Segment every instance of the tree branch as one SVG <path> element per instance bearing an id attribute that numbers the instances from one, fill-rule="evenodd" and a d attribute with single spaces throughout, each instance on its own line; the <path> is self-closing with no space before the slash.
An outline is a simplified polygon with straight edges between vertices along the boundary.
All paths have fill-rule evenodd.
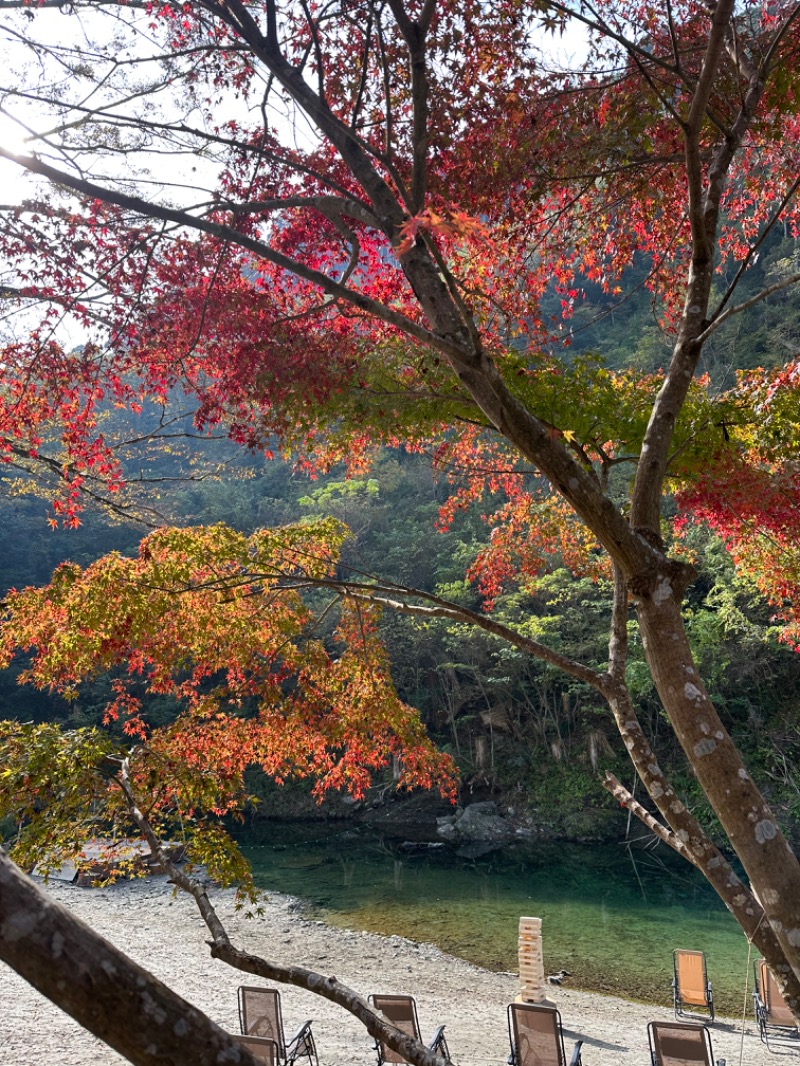
<path id="1" fill-rule="evenodd" d="M 413 109 L 411 202 L 408 207 L 411 214 L 419 213 L 424 207 L 427 180 L 428 136 L 428 103 L 429 87 L 426 58 L 425 41 L 432 14 L 432 5 L 416 22 L 410 19 L 404 9 L 402 0 L 387 0 L 408 48 L 411 77 L 411 92 Z"/>
<path id="2" fill-rule="evenodd" d="M 418 592 L 414 593 L 437 604 L 429 607 L 411 604 L 367 591 L 354 591 L 352 585 L 342 589 L 344 596 L 384 606 L 398 613 L 421 618 L 441 618 L 469 625 L 488 633 L 553 666 L 571 676 L 586 683 L 598 691 L 603 692 L 605 679 L 604 675 L 545 646 L 486 616 L 454 604 L 448 604 L 435 597 Z M 332 582 L 320 582 L 328 588 Z"/>
<path id="3" fill-rule="evenodd" d="M 698 339 L 698 343 L 703 343 L 724 324 L 727 319 L 748 309 L 773 295 L 794 285 L 800 283 L 800 272 L 796 272 L 781 280 L 767 287 L 740 304 L 729 307 L 715 318 Z"/>
<path id="4" fill-rule="evenodd" d="M 197 878 L 191 877 L 172 861 L 149 822 L 139 808 L 130 782 L 129 759 L 124 759 L 118 781 L 131 815 L 147 841 L 159 865 L 175 884 L 194 899 L 202 918 L 212 937 L 209 947 L 212 956 L 239 970 L 270 980 L 303 988 L 342 1007 L 362 1022 L 371 1036 L 395 1050 L 403 1059 L 417 1066 L 452 1066 L 447 1059 L 432 1052 L 420 1042 L 402 1032 L 389 1023 L 358 993 L 332 976 L 326 976 L 300 966 L 284 966 L 240 950 L 233 945 L 203 885 Z"/>
<path id="5" fill-rule="evenodd" d="M 624 685 L 627 661 L 628 639 L 628 589 L 624 576 L 619 568 L 614 564 L 613 571 L 613 601 L 611 627 L 609 639 L 609 660 L 608 675 L 616 685 Z"/>
<path id="6" fill-rule="evenodd" d="M 724 320 L 723 310 L 731 298 L 739 282 L 752 261 L 755 254 L 780 220 L 784 210 L 789 203 L 795 196 L 800 186 L 800 175 L 792 183 L 759 235 L 757 240 L 749 247 L 733 279 L 719 303 L 713 315 L 709 316 L 712 328 L 717 328 L 720 319 Z M 740 305 L 741 311 L 764 297 L 759 294 L 754 301 Z M 712 330 L 708 329 L 698 339 L 701 344 Z M 737 313 L 737 309 L 733 309 L 730 313 Z"/>
<path id="7" fill-rule="evenodd" d="M 705 114 L 725 46 L 727 27 L 732 15 L 734 0 L 720 0 L 713 7 L 712 22 L 701 72 L 684 129 L 688 186 L 688 212 L 691 230 L 691 261 L 682 316 L 668 372 L 654 404 L 642 445 L 631 502 L 631 524 L 660 543 L 660 506 L 673 434 L 678 414 L 682 409 L 696 370 L 702 347 L 698 339 L 706 327 L 714 264 L 713 251 L 723 193 L 732 162 L 741 146 L 766 86 L 760 72 L 748 86 L 744 102 L 728 134 L 717 143 L 704 181 L 700 137 Z"/>
<path id="8" fill-rule="evenodd" d="M 683 858 L 695 865 L 690 851 L 684 842 L 679 839 L 674 833 L 651 815 L 618 780 L 610 771 L 606 771 L 601 783 L 620 803 L 624 807 L 632 812 L 652 833 L 674 850 Z"/>
<path id="9" fill-rule="evenodd" d="M 191 215 L 185 211 L 166 207 L 141 198 L 108 188 L 58 170 L 34 157 L 15 155 L 0 146 L 0 158 L 7 159 L 30 171 L 41 175 L 56 184 L 64 186 L 87 197 L 131 210 L 144 217 L 156 218 L 205 233 L 239 246 L 285 270 L 317 286 L 325 293 L 342 300 L 413 337 L 443 352 L 463 353 L 441 337 L 403 315 L 368 297 L 276 251 L 264 243 L 221 224 Z"/>
<path id="10" fill-rule="evenodd" d="M 258 1062 L 238 1041 L 43 892 L 0 851 L 0 957 L 35 988 L 135 1066 L 172 1066 L 181 1061 L 197 1066 L 218 1066 L 222 1061 L 243 1066 L 258 1066 Z M 425 1066 L 441 1066 L 441 1059 Z"/>

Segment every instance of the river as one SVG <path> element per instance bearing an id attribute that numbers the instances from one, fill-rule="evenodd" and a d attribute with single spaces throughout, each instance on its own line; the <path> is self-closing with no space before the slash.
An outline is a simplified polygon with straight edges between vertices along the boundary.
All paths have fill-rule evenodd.
<path id="1" fill-rule="evenodd" d="M 738 1016 L 752 975 L 746 939 L 704 879 L 662 846 L 651 850 L 626 846 L 530 845 L 474 857 L 444 847 L 426 848 L 389 841 L 369 831 L 317 823 L 265 824 L 244 848 L 260 887 L 301 897 L 314 915 L 334 925 L 435 943 L 448 952 L 496 971 L 516 971 L 519 916 L 541 917 L 546 973 L 568 970 L 571 986 L 650 1002 L 671 1003 L 672 953 L 674 948 L 700 949 L 706 953 L 718 1011 Z"/>

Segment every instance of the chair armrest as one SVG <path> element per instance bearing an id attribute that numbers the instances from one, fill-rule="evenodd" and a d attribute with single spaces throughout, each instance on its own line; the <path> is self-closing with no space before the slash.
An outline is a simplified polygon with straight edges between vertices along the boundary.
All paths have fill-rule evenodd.
<path id="1" fill-rule="evenodd" d="M 312 1031 L 312 1020 L 307 1020 L 286 1044 L 286 1061 L 289 1066 L 300 1056 L 304 1055 L 308 1057 L 309 1063 L 317 1061 L 317 1054 Z"/>
<path id="2" fill-rule="evenodd" d="M 438 1026 L 434 1035 L 428 1044 L 429 1050 L 434 1050 L 444 1042 L 444 1031 L 446 1027 L 445 1025 Z"/>
<path id="3" fill-rule="evenodd" d="M 313 1022 L 313 1020 L 307 1020 L 298 1030 L 292 1038 L 287 1043 L 287 1049 L 299 1043 L 308 1036 L 310 1036 Z"/>
<path id="4" fill-rule="evenodd" d="M 428 1049 L 440 1055 L 449 1060 L 450 1056 L 446 1040 L 444 1035 L 445 1025 L 440 1025 L 436 1030 L 435 1034 L 428 1044 Z"/>
<path id="5" fill-rule="evenodd" d="M 570 1061 L 570 1066 L 581 1066 L 582 1061 L 581 1054 L 581 1048 L 584 1040 L 580 1040 L 575 1043 Z"/>

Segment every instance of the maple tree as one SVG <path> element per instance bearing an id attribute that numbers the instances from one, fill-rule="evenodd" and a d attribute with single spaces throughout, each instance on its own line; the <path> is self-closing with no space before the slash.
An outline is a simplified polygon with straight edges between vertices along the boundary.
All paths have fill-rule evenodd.
<path id="1" fill-rule="evenodd" d="M 435 448 L 438 463 L 466 466 L 471 478 L 451 508 L 493 496 L 493 536 L 472 570 L 489 600 L 483 613 L 388 583 L 308 573 L 307 581 L 337 591 L 358 619 L 381 607 L 476 625 L 592 687 L 606 701 L 657 814 L 645 809 L 613 778 L 606 786 L 704 874 L 773 969 L 792 1008 L 800 1012 L 800 865 L 717 713 L 693 661 L 680 608 L 695 573 L 668 530 L 665 503 L 676 491 L 684 522 L 709 521 L 775 604 L 796 644 L 797 403 L 800 374 L 796 360 L 720 396 L 698 372 L 703 346 L 734 317 L 800 281 L 791 268 L 758 294 L 740 298 L 742 279 L 777 226 L 797 236 L 800 175 L 800 7 L 794 3 L 658 2 L 582 4 L 424 0 L 322 4 L 199 0 L 142 4 L 75 0 L 65 17 L 57 0 L 2 0 L 21 75 L 2 88 L 4 107 L 38 130 L 32 155 L 0 149 L 0 155 L 45 183 L 29 203 L 3 208 L 2 246 L 11 272 L 3 293 L 26 316 L 27 330 L 5 344 L 0 447 L 44 457 L 45 434 L 59 426 L 60 515 L 76 523 L 85 478 L 98 476 L 115 492 L 122 474 L 96 422 L 102 401 L 134 406 L 180 388 L 198 399 L 198 428 L 225 426 L 233 439 L 252 448 L 281 448 L 318 467 L 343 459 L 358 471 L 381 442 Z M 491 618 L 491 599 L 510 581 L 532 582 L 555 554 L 577 573 L 613 577 L 608 665 L 576 662 Z M 599 286 L 613 308 L 636 256 L 650 263 L 646 284 L 673 349 L 665 371 L 649 379 L 572 357 L 569 323 L 586 284 Z M 64 619 L 59 582 L 75 582 L 78 621 L 92 600 L 91 580 L 124 564 L 114 561 L 88 578 L 67 569 L 37 600 L 13 600 L 7 640 L 36 649 L 42 680 L 58 682 L 135 649 L 139 666 L 158 683 L 198 654 L 199 643 L 167 668 L 156 653 L 156 616 L 97 645 L 82 626 L 61 662 L 49 646 Z M 748 877 L 745 884 L 674 792 L 637 718 L 626 682 L 628 605 L 635 607 L 646 656 L 666 716 Z M 550 52 L 553 33 L 582 26 L 585 58 L 560 72 Z M 81 34 L 53 43 L 44 28 L 52 10 Z M 228 589 L 265 579 L 238 556 Z M 64 320 L 78 324 L 84 343 L 73 349 L 59 339 Z M 372 684 L 380 686 L 387 666 L 375 644 Z M 154 159 L 171 168 L 171 184 L 148 170 Z M 554 292 L 560 305 L 555 318 L 542 310 Z M 205 698 L 189 681 L 189 703 Z"/>
<path id="2" fill-rule="evenodd" d="M 245 537 L 223 526 L 160 530 L 145 539 L 135 560 L 112 553 L 86 569 L 63 563 L 46 589 L 28 589 L 10 595 L 13 624 L 5 630 L 0 658 L 7 663 L 18 646 L 36 648 L 26 680 L 68 693 L 90 674 L 117 669 L 106 723 L 120 722 L 121 737 L 99 729 L 63 730 L 52 724 L 1 723 L 0 819 L 9 815 L 20 823 L 12 854 L 18 863 L 48 875 L 69 858 L 89 872 L 99 860 L 116 877 L 136 873 L 135 860 L 118 847 L 133 832 L 145 838 L 156 861 L 175 885 L 193 896 L 212 937 L 212 955 L 246 972 L 307 987 L 351 1011 L 376 1039 L 386 1039 L 417 1066 L 436 1066 L 437 1056 L 391 1028 L 358 993 L 334 979 L 299 966 L 283 967 L 234 946 L 202 882 L 191 872 L 198 862 L 219 885 L 236 884 L 240 903 L 257 911 L 262 905 L 247 863 L 220 818 L 239 815 L 248 799 L 243 774 L 256 765 L 276 779 L 313 776 L 318 794 L 335 786 L 360 797 L 376 771 L 394 759 L 399 787 L 454 788 L 448 761 L 436 752 L 412 709 L 401 704 L 388 680 L 388 668 L 375 632 L 375 608 L 357 602 L 344 606 L 334 637 L 335 657 L 315 635 L 318 620 L 300 593 L 309 586 L 325 586 L 346 531 L 338 522 L 325 519 Z M 7 917 L 0 938 L 0 957 L 135 1064 L 198 1061 L 198 1039 L 210 1063 L 232 1040 L 193 1008 L 182 1022 L 187 1005 L 96 935 L 71 925 L 65 913 L 10 869 L 9 859 L 0 855 L 0 895 Z M 149 728 L 142 705 L 152 695 L 170 695 L 182 709 L 169 726 Z M 124 988 L 96 995 L 98 964 L 124 974 Z M 192 862 L 188 870 L 175 865 L 163 841 L 179 838 Z M 157 1028 L 142 1030 L 138 1001 L 145 1016 L 159 1003 Z M 59 961 L 68 956 L 72 980 L 62 981 L 52 955 L 55 942 Z M 99 849 L 83 853 L 88 835 L 102 837 Z M 128 999 L 120 1018 L 120 995 Z"/>

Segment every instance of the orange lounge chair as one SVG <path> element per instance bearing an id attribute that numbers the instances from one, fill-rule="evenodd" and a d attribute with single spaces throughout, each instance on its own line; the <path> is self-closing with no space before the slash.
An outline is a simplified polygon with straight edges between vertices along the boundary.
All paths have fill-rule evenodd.
<path id="1" fill-rule="evenodd" d="M 509 1066 L 567 1066 L 567 1062 L 560 1013 L 556 1008 L 526 1003 L 511 1003 L 508 1008 L 508 1022 L 511 1053 L 508 1060 Z M 579 1039 L 574 1046 L 568 1066 L 582 1066 L 581 1049 L 583 1041 Z"/>
<path id="2" fill-rule="evenodd" d="M 697 1023 L 661 1022 L 651 1022 L 648 1027 L 652 1066 L 714 1066 L 713 1053 L 710 1035 L 707 1026 Z M 718 1060 L 718 1066 L 725 1066 L 725 1060 Z"/>
<path id="3" fill-rule="evenodd" d="M 421 1042 L 422 1041 L 415 1000 L 411 995 L 400 995 L 376 994 L 369 997 L 369 1002 L 393 1025 L 401 1032 Z M 379 1066 L 385 1063 L 404 1063 L 408 1062 L 400 1054 L 381 1041 L 376 1041 L 375 1047 Z M 439 1025 L 431 1041 L 426 1045 L 428 1049 L 449 1060 L 450 1056 L 444 1034 L 445 1025 Z"/>
<path id="4" fill-rule="evenodd" d="M 312 1022 L 307 1020 L 290 1041 L 285 1040 L 279 991 L 273 988 L 240 986 L 238 990 L 240 1025 L 243 1036 L 265 1038 L 275 1043 L 277 1050 L 277 1066 L 292 1066 L 298 1058 L 307 1058 L 310 1066 L 319 1066 L 316 1048 L 311 1028 Z"/>
<path id="5" fill-rule="evenodd" d="M 683 1016 L 696 1016 L 696 1009 L 708 1010 L 710 1022 L 714 1022 L 714 1008 L 712 986 L 707 976 L 705 953 L 698 951 L 676 949 L 673 954 L 674 960 L 673 995 L 675 1015 L 676 1019 Z"/>
<path id="6" fill-rule="evenodd" d="M 775 978 L 764 959 L 759 959 L 754 962 L 755 979 L 754 984 L 754 1009 L 761 1039 L 769 1048 L 769 1037 L 797 1039 L 800 1035 L 797 1021 L 785 1001 L 780 991 Z"/>

